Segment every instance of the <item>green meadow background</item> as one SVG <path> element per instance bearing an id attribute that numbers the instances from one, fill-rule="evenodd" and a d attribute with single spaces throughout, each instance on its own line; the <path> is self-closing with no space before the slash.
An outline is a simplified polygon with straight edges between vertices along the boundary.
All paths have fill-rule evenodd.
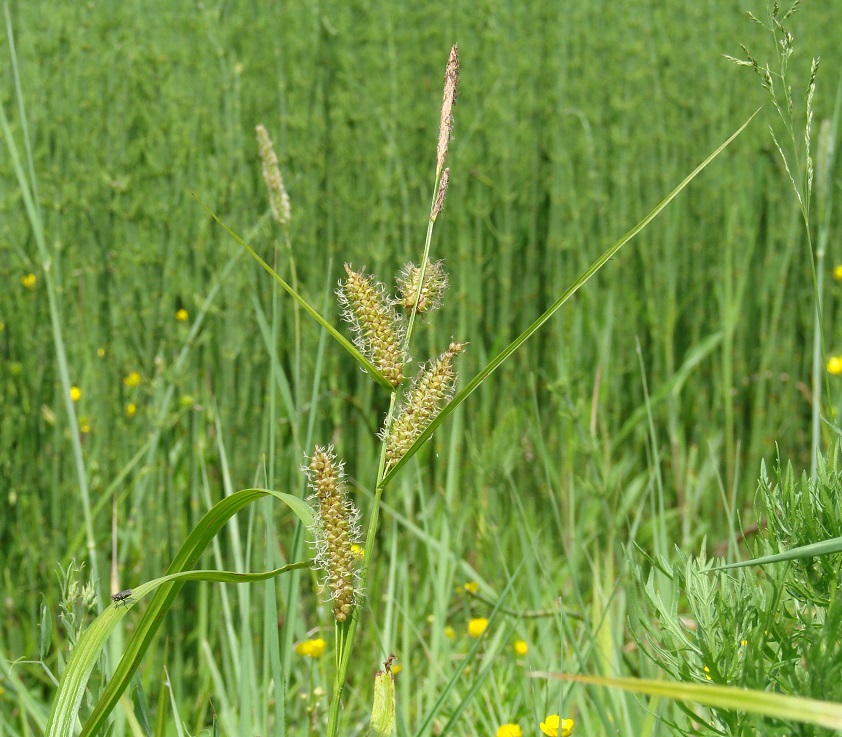
<path id="1" fill-rule="evenodd" d="M 801 214 L 767 126 L 778 121 L 755 75 L 724 60 L 744 43 L 761 62 L 774 57 L 769 37 L 741 11 L 767 12 L 761 3 L 609 2 L 150 2 L 10 2 L 17 68 L 3 32 L 0 97 L 23 168 L 32 177 L 55 289 L 55 334 L 40 255 L 7 142 L 0 150 L 0 668 L 0 735 L 40 734 L 67 656 L 68 632 L 59 620 L 61 568 L 74 561 L 96 570 L 101 606 L 112 592 L 160 576 L 203 511 L 232 490 L 261 485 L 306 497 L 300 466 L 315 443 L 336 445 L 367 517 L 387 397 L 272 282 L 194 200 L 200 198 L 324 313 L 340 321 L 332 292 L 348 261 L 390 282 L 403 262 L 420 259 L 432 192 L 442 77 L 451 43 L 460 43 L 461 79 L 450 158 L 451 184 L 431 248 L 451 275 L 444 308 L 424 320 L 411 351 L 417 363 L 445 349 L 451 338 L 470 342 L 458 365 L 463 380 L 473 376 L 761 105 L 766 105 L 744 134 L 454 414 L 388 490 L 346 698 L 347 734 L 361 733 L 371 702 L 371 677 L 390 651 L 401 659 L 397 690 L 398 734 L 415 734 L 454 672 L 463 679 L 425 731 L 437 735 L 475 682 L 477 690 L 449 729 L 452 734 L 494 734 L 500 724 L 517 721 L 529 735 L 550 712 L 576 716 L 579 734 L 657 734 L 666 703 L 527 677 L 531 671 L 650 675 L 658 672 L 635 648 L 626 617 L 626 549 L 726 553 L 734 530 L 750 526 L 760 461 L 780 456 L 810 468 L 814 285 Z M 139 672 L 165 734 L 208 730 L 216 713 L 223 734 L 280 734 L 267 664 L 273 641 L 264 625 L 264 596 L 277 596 L 289 734 L 318 733 L 332 677 L 332 620 L 312 573 L 253 587 L 187 583 Z M 789 21 L 797 46 L 789 70 L 800 117 L 811 57 L 821 56 L 814 122 L 831 117 L 841 70 L 842 3 L 809 1 Z M 256 571 L 266 568 L 266 505 L 229 525 L 201 566 Z M 272 136 L 291 201 L 290 248 L 269 213 L 253 128 L 261 122 Z M 503 606 L 522 613 L 552 609 L 560 596 L 564 617 L 496 617 L 484 657 L 466 662 L 468 619 L 488 615 L 490 607 L 455 590 L 469 580 L 492 602 L 511 584 Z M 842 252 L 832 237 L 825 263 L 825 356 L 842 352 L 839 287 L 830 275 Z M 290 513 L 277 507 L 268 544 L 279 561 L 299 560 L 310 553 Z M 82 391 L 71 423 L 60 379 L 57 339 L 64 349 L 69 382 Z M 328 640 L 326 656 L 308 661 L 289 649 L 309 636 Z M 102 663 L 112 669 L 136 614 L 130 611 Z M 830 375 L 822 411 L 829 419 L 841 393 Z M 140 733 L 121 705 L 116 711 L 116 734 Z M 511 650 L 515 638 L 529 643 L 525 657 Z M 91 704 L 95 703 L 103 680 L 94 675 Z"/>

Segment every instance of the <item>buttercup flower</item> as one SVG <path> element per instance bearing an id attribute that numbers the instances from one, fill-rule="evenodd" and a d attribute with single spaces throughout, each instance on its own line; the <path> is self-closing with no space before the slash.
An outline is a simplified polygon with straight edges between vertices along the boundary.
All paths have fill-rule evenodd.
<path id="1" fill-rule="evenodd" d="M 176 320 L 180 322 L 187 322 L 189 315 L 186 309 L 182 308 L 178 309 L 175 315 Z"/>
<path id="2" fill-rule="evenodd" d="M 295 646 L 295 652 L 299 655 L 312 658 L 319 658 L 325 651 L 327 643 L 324 639 L 320 638 L 304 640 Z"/>
<path id="3" fill-rule="evenodd" d="M 140 374 L 136 371 L 131 371 L 123 380 L 124 385 L 130 388 L 137 387 L 142 381 Z"/>
<path id="4" fill-rule="evenodd" d="M 500 726 L 497 731 L 496 737 L 522 737 L 522 730 L 516 723 L 508 723 Z"/>
<path id="5" fill-rule="evenodd" d="M 842 264 L 834 266 L 832 274 L 835 280 L 842 281 Z"/>
<path id="6" fill-rule="evenodd" d="M 452 640 L 456 638 L 456 631 L 452 626 L 448 625 L 444 628 L 444 633 L 447 639 Z"/>
<path id="7" fill-rule="evenodd" d="M 487 627 L 489 622 L 487 618 L 474 618 L 469 621 L 468 626 L 468 633 L 470 637 L 475 639 L 480 637 Z"/>
<path id="8" fill-rule="evenodd" d="M 513 645 L 513 649 L 517 655 L 524 656 L 528 653 L 528 646 L 526 642 L 522 640 L 517 640 Z"/>
<path id="9" fill-rule="evenodd" d="M 136 414 L 137 408 L 135 403 L 128 403 L 125 410 L 125 413 L 128 418 L 132 418 Z"/>
<path id="10" fill-rule="evenodd" d="M 465 591 L 474 594 L 478 593 L 479 587 L 478 582 L 475 581 L 465 582 L 464 587 Z"/>
<path id="11" fill-rule="evenodd" d="M 835 375 L 842 375 L 842 356 L 832 356 L 827 363 L 827 370 L 830 374 Z"/>
<path id="12" fill-rule="evenodd" d="M 549 737 L 568 737 L 571 733 L 574 727 L 574 719 L 560 719 L 559 715 L 554 714 L 547 717 L 545 721 L 540 723 L 540 728 L 543 733 Z"/>
<path id="13" fill-rule="evenodd" d="M 70 396 L 73 402 L 77 402 L 81 399 L 82 393 L 81 389 L 76 386 L 71 386 L 70 391 Z"/>
<path id="14" fill-rule="evenodd" d="M 21 283 L 24 288 L 31 290 L 35 288 L 37 280 L 35 274 L 29 273 L 22 277 L 21 278 Z"/>

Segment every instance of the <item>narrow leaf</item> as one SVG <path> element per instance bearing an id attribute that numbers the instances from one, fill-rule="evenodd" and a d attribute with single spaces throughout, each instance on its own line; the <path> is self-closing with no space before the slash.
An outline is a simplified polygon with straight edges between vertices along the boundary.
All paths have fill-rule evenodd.
<path id="1" fill-rule="evenodd" d="M 477 389 L 481 383 L 515 352 L 554 315 L 557 310 L 573 296 L 627 243 L 638 234 L 702 171 L 742 132 L 756 115 L 759 109 L 698 166 L 665 198 L 655 208 L 613 245 L 609 248 L 538 318 L 519 336 L 488 363 L 442 410 L 389 472 L 382 482 L 384 486 L 390 482 L 399 471 L 449 415 Z"/>
<path id="2" fill-rule="evenodd" d="M 842 704 L 748 689 L 707 684 L 694 684 L 644 679 L 591 676 L 541 672 L 535 672 L 530 677 L 560 679 L 621 689 L 626 691 L 687 701 L 692 701 L 705 706 L 752 713 L 768 717 L 814 724 L 832 729 L 842 729 Z"/>
<path id="3" fill-rule="evenodd" d="M 815 543 L 797 547 L 782 553 L 764 556 L 757 558 L 721 566 L 710 569 L 712 571 L 726 570 L 754 565 L 762 565 L 784 561 L 834 554 L 842 552 L 842 537 L 837 537 Z"/>
<path id="4" fill-rule="evenodd" d="M 142 658 L 184 583 L 191 575 L 208 573 L 191 570 L 212 539 L 235 513 L 258 499 L 271 495 L 286 503 L 306 526 L 312 524 L 312 512 L 302 500 L 284 493 L 260 489 L 246 489 L 227 496 L 212 507 L 203 517 L 192 531 L 176 555 L 164 578 L 135 587 L 131 599 L 135 601 L 157 587 L 153 598 L 140 620 L 112 677 L 81 732 L 81 737 L 89 737 L 103 728 L 106 720 L 129 683 Z M 98 657 L 101 645 L 132 604 L 127 601 L 127 606 L 109 606 L 86 630 L 76 647 L 62 679 L 53 707 L 46 734 L 68 736 L 73 732 L 85 684 Z M 270 577 L 284 571 L 280 570 L 265 574 L 228 574 L 224 572 L 211 572 L 216 578 L 203 580 L 235 580 L 218 576 L 241 575 Z"/>
<path id="5" fill-rule="evenodd" d="M 377 382 L 391 393 L 396 389 L 375 366 L 346 338 L 327 320 L 301 296 L 256 253 L 254 249 L 250 246 L 212 211 L 200 198 L 194 194 L 192 195 L 212 218 L 224 228 L 281 286 L 292 297 L 359 363 Z"/>

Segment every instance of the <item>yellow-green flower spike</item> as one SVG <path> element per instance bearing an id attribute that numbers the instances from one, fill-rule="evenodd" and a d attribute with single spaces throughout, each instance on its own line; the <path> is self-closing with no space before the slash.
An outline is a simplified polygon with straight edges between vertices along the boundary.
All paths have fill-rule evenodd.
<path id="1" fill-rule="evenodd" d="M 399 301 L 404 310 L 411 312 L 414 306 L 417 313 L 424 313 L 438 308 L 441 304 L 441 298 L 447 286 L 448 278 L 443 266 L 443 260 L 432 262 L 428 260 L 420 293 L 417 293 L 421 276 L 421 268 L 413 263 L 408 263 L 402 268 L 397 280 L 400 297 Z M 416 305 L 416 295 L 418 296 Z"/>
<path id="2" fill-rule="evenodd" d="M 335 620 L 343 623 L 351 613 L 360 595 L 358 558 L 353 547 L 360 542 L 359 520 L 360 512 L 349 498 L 344 478 L 343 464 L 337 461 L 332 445 L 326 448 L 317 446 L 305 471 L 317 505 L 313 530 L 316 550 L 315 565 L 326 573 L 326 584 L 330 588 Z"/>
<path id="3" fill-rule="evenodd" d="M 423 366 L 414 380 L 399 409 L 387 437 L 386 454 L 386 467 L 387 471 L 399 461 L 418 437 L 423 432 L 453 395 L 457 377 L 453 364 L 453 358 L 464 349 L 464 343 L 451 343 L 449 349 Z"/>
<path id="4" fill-rule="evenodd" d="M 353 270 L 349 264 L 344 264 L 348 279 L 340 285 L 337 294 L 340 305 L 343 309 L 342 317 L 350 324 L 355 335 L 354 342 L 359 349 L 383 374 L 394 387 L 403 381 L 403 367 L 406 361 L 403 345 L 405 325 L 387 297 L 385 287 L 371 276 Z"/>

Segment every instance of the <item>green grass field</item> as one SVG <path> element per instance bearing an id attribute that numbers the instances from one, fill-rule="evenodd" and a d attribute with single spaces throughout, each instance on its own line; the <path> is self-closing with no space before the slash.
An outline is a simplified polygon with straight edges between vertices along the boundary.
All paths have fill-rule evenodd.
<path id="1" fill-rule="evenodd" d="M 834 156 L 842 94 L 842 3 L 808 2 L 781 22 L 794 38 L 783 81 L 774 35 L 742 12 L 773 23 L 764 3 L 603 2 L 247 3 L 11 1 L 1 48 L 3 143 L 0 147 L 0 593 L 0 737 L 92 733 L 107 723 L 113 735 L 367 735 L 369 727 L 376 671 L 394 653 L 397 735 L 513 735 L 552 734 L 549 714 L 575 720 L 574 735 L 829 734 L 842 726 L 842 705 L 825 719 L 810 698 L 842 703 L 840 546 L 793 561 L 711 574 L 708 568 L 842 536 L 842 469 L 836 451 L 840 404 L 842 253 L 836 236 L 840 178 Z M 469 343 L 455 361 L 464 387 L 762 105 L 749 126 L 456 410 L 381 492 L 379 524 L 365 549 L 367 577 L 346 651 L 319 573 L 302 567 L 258 583 L 176 580 L 152 598 L 112 604 L 110 594 L 163 577 L 197 523 L 209 546 L 186 568 L 256 574 L 311 558 L 310 534 L 288 505 L 271 496 L 254 501 L 212 535 L 206 512 L 239 489 L 268 488 L 303 499 L 310 495 L 303 469 L 316 446 L 335 445 L 367 532 L 379 492 L 380 429 L 391 397 L 202 207 L 197 197 L 348 339 L 334 291 L 347 262 L 388 284 L 406 261 L 421 262 L 433 195 L 444 66 L 452 43 L 459 43 L 461 74 L 449 153 L 450 187 L 432 236 L 430 258 L 443 259 L 450 279 L 441 310 L 416 318 L 407 374 L 457 340 Z M 656 680 L 707 689 L 728 685 L 765 691 L 770 700 L 710 703 L 691 691 L 682 700 L 560 680 L 561 674 Z M 106 645 L 86 653 L 93 671 L 70 718 L 51 718 L 72 652 L 100 612 L 115 620 Z M 97 709 L 110 678 L 168 590 L 170 608 L 113 711 Z M 258 123 L 269 129 L 292 206 L 288 228 L 273 220 L 254 131 Z M 722 57 L 748 58 L 740 44 L 772 72 L 780 113 L 758 75 Z M 818 57 L 809 150 L 804 142 L 812 59 Z M 350 659 L 337 722 L 336 662 L 344 651 Z M 808 166 L 817 170 L 807 197 Z"/>

